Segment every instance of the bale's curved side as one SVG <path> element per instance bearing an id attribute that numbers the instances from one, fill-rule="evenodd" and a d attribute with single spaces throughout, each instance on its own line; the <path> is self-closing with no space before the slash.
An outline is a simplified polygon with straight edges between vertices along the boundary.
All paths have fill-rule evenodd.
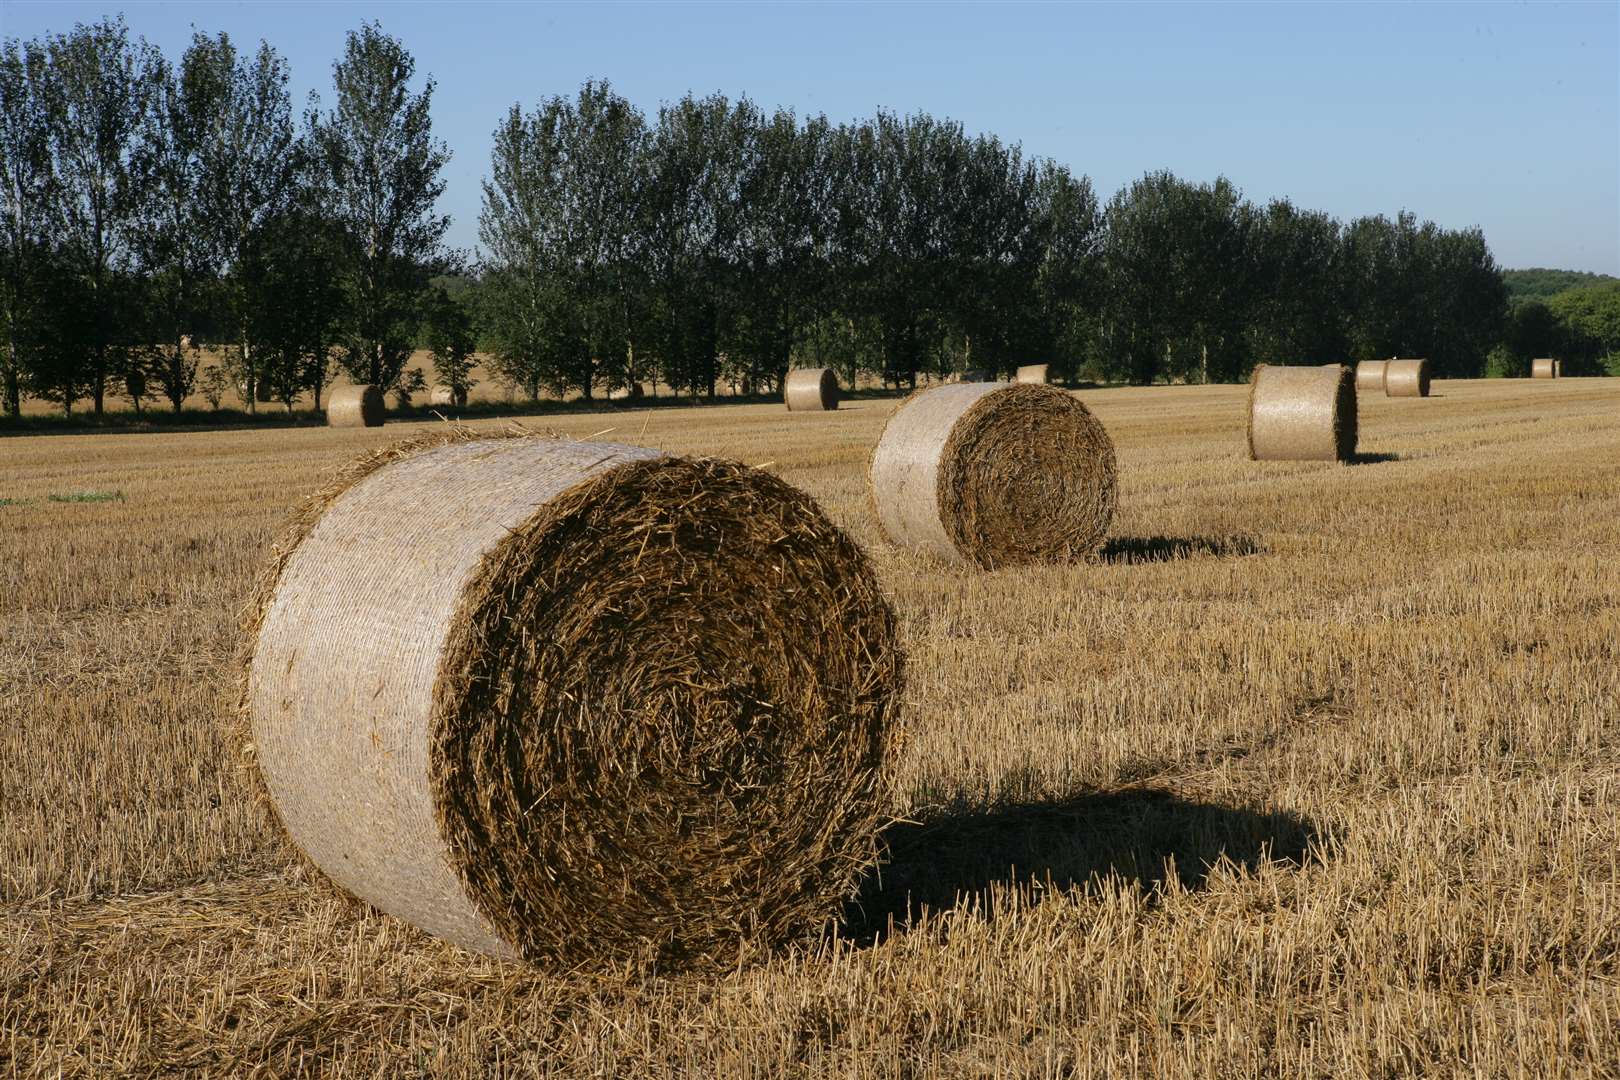
<path id="1" fill-rule="evenodd" d="M 1091 553 L 1101 544 L 1118 500 L 1114 447 L 1104 428 L 1077 399 L 1053 386 L 968 382 L 921 391 L 906 400 L 888 422 L 873 453 L 868 472 L 872 502 L 884 532 L 894 542 L 952 561 L 988 567 L 1070 559 Z"/>
<path id="2" fill-rule="evenodd" d="M 1550 379 L 1558 377 L 1558 362 L 1550 358 L 1537 358 L 1532 360 L 1532 378 L 1541 379 Z"/>
<path id="3" fill-rule="evenodd" d="M 1388 360 L 1370 360 L 1357 363 L 1355 370 L 1355 382 L 1358 392 L 1385 393 L 1385 380 Z"/>
<path id="4" fill-rule="evenodd" d="M 1319 367 L 1259 365 L 1252 374 L 1247 436 L 1251 460 L 1348 460 L 1354 456 L 1358 434 L 1355 376 L 1350 368 L 1336 364 Z"/>
<path id="5" fill-rule="evenodd" d="M 327 422 L 329 426 L 342 427 L 374 427 L 383 425 L 386 413 L 386 404 L 382 391 L 374 385 L 333 387 L 329 392 L 326 407 Z"/>
<path id="6" fill-rule="evenodd" d="M 1017 367 L 1014 382 L 1025 384 L 1047 384 L 1051 381 L 1049 377 L 1049 364 L 1036 364 Z"/>
<path id="7" fill-rule="evenodd" d="M 823 922 L 874 856 L 883 757 L 901 674 L 893 618 L 861 554 L 806 497 L 768 475 L 723 463 L 683 461 L 638 448 L 524 439 L 462 441 L 385 461 L 338 494 L 281 564 L 250 655 L 246 699 L 261 769 L 283 821 L 302 849 L 343 888 L 424 929 L 488 954 L 577 962 L 634 959 L 674 966 L 732 954 L 747 940 L 771 945 Z M 762 602 L 774 590 L 792 602 Z"/>
<path id="8" fill-rule="evenodd" d="M 1391 397 L 1428 397 L 1431 389 L 1430 365 L 1428 359 L 1391 359 L 1387 364 L 1385 380 L 1386 394 Z"/>
<path id="9" fill-rule="evenodd" d="M 789 411 L 820 411 L 837 410 L 839 403 L 839 389 L 835 374 L 831 368 L 799 368 L 789 372 L 784 384 L 784 401 Z"/>

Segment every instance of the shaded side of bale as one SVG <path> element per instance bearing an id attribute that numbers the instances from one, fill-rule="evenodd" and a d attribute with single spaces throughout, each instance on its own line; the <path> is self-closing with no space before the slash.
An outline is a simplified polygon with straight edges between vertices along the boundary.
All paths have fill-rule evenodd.
<path id="1" fill-rule="evenodd" d="M 327 425 L 338 427 L 374 427 L 383 425 L 386 412 L 386 404 L 382 391 L 374 386 L 351 386 L 332 387 L 329 393 L 326 406 Z"/>
<path id="2" fill-rule="evenodd" d="M 386 462 L 341 492 L 284 561 L 250 656 L 247 699 L 260 765 L 282 819 L 301 848 L 343 888 L 418 926 L 481 952 L 569 964 L 638 960 L 668 968 L 736 958 L 740 951 L 801 936 L 832 915 L 874 857 L 883 770 L 902 673 L 893 616 L 861 554 L 807 497 L 770 476 L 727 463 L 682 461 L 639 448 L 525 439 L 460 441 Z"/>
<path id="3" fill-rule="evenodd" d="M 1557 378 L 1559 374 L 1557 361 L 1550 358 L 1537 358 L 1532 360 L 1532 378 L 1541 379 L 1550 379 Z"/>
<path id="4" fill-rule="evenodd" d="M 1387 364 L 1385 380 L 1386 394 L 1391 397 L 1426 397 L 1430 395 L 1431 382 L 1430 367 L 1428 359 L 1391 359 Z"/>
<path id="5" fill-rule="evenodd" d="M 1041 561 L 1066 561 L 1092 553 L 1102 542 L 1118 501 L 1114 446 L 1105 429 L 1078 399 L 1052 386 L 993 383 L 964 383 L 923 390 L 906 399 L 885 426 L 869 465 L 869 488 L 874 509 L 889 540 L 945 559 L 989 568 Z"/>
<path id="6" fill-rule="evenodd" d="M 1381 394 L 1385 392 L 1385 380 L 1388 360 L 1370 360 L 1359 362 L 1355 368 L 1355 379 L 1356 389 L 1360 392 L 1372 392 Z"/>
<path id="7" fill-rule="evenodd" d="M 1334 365 L 1317 367 L 1261 365 L 1252 374 L 1247 436 L 1251 460 L 1348 460 L 1354 456 L 1358 437 L 1356 376 L 1348 366 Z"/>
<path id="8" fill-rule="evenodd" d="M 1017 368 L 1014 382 L 1028 384 L 1046 384 L 1050 382 L 1048 364 L 1023 365 Z"/>
<path id="9" fill-rule="evenodd" d="M 799 368 L 789 372 L 784 384 L 784 400 L 789 411 L 822 411 L 838 409 L 840 395 L 836 376 L 831 368 Z"/>

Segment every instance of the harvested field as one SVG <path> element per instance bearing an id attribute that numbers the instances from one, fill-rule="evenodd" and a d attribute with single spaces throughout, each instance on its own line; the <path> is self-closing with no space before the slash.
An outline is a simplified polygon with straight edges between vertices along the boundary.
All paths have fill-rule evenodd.
<path id="1" fill-rule="evenodd" d="M 894 400 L 855 400 L 835 412 L 789 415 L 780 404 L 548 417 L 534 426 L 761 465 L 808 492 L 868 550 L 896 609 L 910 659 L 888 865 L 825 940 L 722 975 L 665 979 L 551 974 L 470 955 L 335 894 L 301 866 L 226 747 L 236 614 L 283 515 L 335 465 L 422 426 L 0 438 L 0 1075 L 221 1074 L 769 1076 L 1613 1074 L 1620 1036 L 1620 382 L 1575 378 L 1442 383 L 1424 406 L 1363 395 L 1359 464 L 1249 462 L 1245 386 L 1081 391 L 1118 448 L 1120 497 L 1109 540 L 1095 562 L 953 571 L 885 543 L 866 507 L 865 464 Z"/>

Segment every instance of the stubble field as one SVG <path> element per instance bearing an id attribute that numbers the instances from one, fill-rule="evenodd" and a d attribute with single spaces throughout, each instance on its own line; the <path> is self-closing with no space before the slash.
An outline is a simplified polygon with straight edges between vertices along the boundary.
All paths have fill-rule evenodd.
<path id="1" fill-rule="evenodd" d="M 574 415 L 534 426 L 758 463 L 807 490 L 869 550 L 900 615 L 911 664 L 886 866 L 826 938 L 721 977 L 669 979 L 535 971 L 470 956 L 332 892 L 298 865 L 227 743 L 236 612 L 282 515 L 332 466 L 417 427 L 0 438 L 0 1075 L 890 1076 L 1620 1075 L 1620 384 L 1576 380 L 1437 383 L 1431 400 L 1364 399 L 1360 465 L 1249 463 L 1245 460 L 1243 387 L 1081 391 L 1120 449 L 1121 499 L 1108 550 L 1090 564 L 984 573 L 943 568 L 886 545 L 865 507 L 864 462 L 894 401 L 861 399 L 830 415 L 751 405 Z M 119 493 L 103 501 L 52 501 L 85 492 Z"/>

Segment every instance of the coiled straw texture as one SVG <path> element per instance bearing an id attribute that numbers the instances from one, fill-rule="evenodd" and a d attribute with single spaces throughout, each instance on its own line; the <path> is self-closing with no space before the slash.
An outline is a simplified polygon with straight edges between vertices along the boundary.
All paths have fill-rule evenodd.
<path id="1" fill-rule="evenodd" d="M 1252 460 L 1348 460 L 1354 456 L 1358 433 L 1355 376 L 1348 366 L 1284 366 L 1260 364 L 1251 377 L 1248 429 L 1249 452 Z"/>
<path id="2" fill-rule="evenodd" d="M 1429 397 L 1431 379 L 1428 359 L 1393 359 L 1388 362 L 1385 379 L 1386 392 L 1389 397 Z"/>
<path id="3" fill-rule="evenodd" d="M 410 923 L 475 951 L 569 967 L 629 963 L 666 970 L 736 961 L 824 926 L 875 858 L 884 771 L 903 675 L 894 617 L 863 555 L 804 494 L 765 473 L 724 462 L 678 459 L 640 448 L 524 437 L 491 440 L 456 436 L 372 455 L 302 510 L 271 562 L 260 608 L 248 614 L 244 706 L 262 775 L 277 811 L 297 845 L 341 887 Z"/>
<path id="4" fill-rule="evenodd" d="M 1559 362 L 1550 358 L 1537 358 L 1532 360 L 1532 378 L 1541 379 L 1551 379 L 1559 377 Z"/>
<path id="5" fill-rule="evenodd" d="M 1048 364 L 1024 365 L 1017 368 L 1014 381 L 1018 383 L 1033 384 L 1046 384 L 1050 382 Z"/>
<path id="6" fill-rule="evenodd" d="M 800 368 L 789 372 L 784 385 L 784 400 L 789 411 L 825 411 L 838 409 L 840 395 L 836 376 L 831 368 Z"/>
<path id="7" fill-rule="evenodd" d="M 884 429 L 869 465 L 869 484 L 873 505 L 884 532 L 893 542 L 930 553 L 945 560 L 989 568 L 1033 562 L 1070 560 L 1095 552 L 1105 536 L 1118 500 L 1114 445 L 1104 428 L 1081 402 L 1055 386 L 965 382 L 920 391 L 904 401 Z"/>
<path id="8" fill-rule="evenodd" d="M 1355 368 L 1355 384 L 1358 392 L 1385 393 L 1385 379 L 1388 360 L 1371 360 L 1359 362 Z"/>
<path id="9" fill-rule="evenodd" d="M 382 391 L 373 385 L 360 386 L 337 386 L 330 390 L 326 406 L 327 425 L 337 427 L 374 427 L 383 425 L 386 412 L 386 403 Z"/>

